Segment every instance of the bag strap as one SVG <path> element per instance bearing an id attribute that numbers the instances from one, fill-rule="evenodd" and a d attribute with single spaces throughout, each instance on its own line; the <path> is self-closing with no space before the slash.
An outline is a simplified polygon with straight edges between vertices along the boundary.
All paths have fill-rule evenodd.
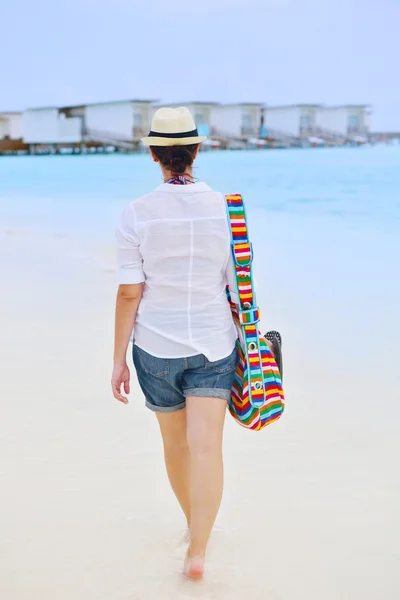
<path id="1" fill-rule="evenodd" d="M 248 382 L 251 392 L 249 396 L 250 402 L 254 408 L 261 408 L 264 403 L 264 385 L 262 375 L 262 359 L 260 349 L 259 336 L 257 324 L 260 319 L 260 312 L 256 302 L 252 271 L 253 253 L 252 245 L 249 239 L 245 208 L 242 196 L 238 194 L 225 196 L 228 220 L 231 234 L 231 249 L 233 258 L 237 292 L 239 302 L 237 314 L 231 303 L 233 315 L 242 334 L 244 346 L 243 350 L 249 367 L 249 377 Z"/>
<path id="2" fill-rule="evenodd" d="M 234 267 L 239 305 L 240 322 L 242 325 L 251 324 L 256 324 L 259 320 L 259 310 L 257 306 L 253 281 L 252 267 L 253 257 L 253 250 L 252 245 L 249 240 L 246 214 L 242 196 L 238 194 L 226 196 L 227 212 L 231 235 L 231 249 L 234 263 Z"/>

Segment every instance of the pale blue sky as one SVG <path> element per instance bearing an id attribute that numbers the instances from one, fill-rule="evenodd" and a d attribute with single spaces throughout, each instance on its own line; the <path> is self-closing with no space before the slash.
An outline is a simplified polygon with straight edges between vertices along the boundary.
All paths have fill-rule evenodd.
<path id="1" fill-rule="evenodd" d="M 335 104 L 350 103 L 370 103 L 373 107 L 373 129 L 378 130 L 400 129 L 400 84 L 399 80 L 400 38 L 400 0 L 197 0 L 149 0 L 3 0 L 0 15 L 1 26 L 0 45 L 1 58 L 0 110 L 15 110 L 36 106 L 61 105 L 129 98 L 153 98 L 165 101 L 213 100 L 229 102 L 240 101 L 262 101 L 271 105 L 302 102 Z"/>

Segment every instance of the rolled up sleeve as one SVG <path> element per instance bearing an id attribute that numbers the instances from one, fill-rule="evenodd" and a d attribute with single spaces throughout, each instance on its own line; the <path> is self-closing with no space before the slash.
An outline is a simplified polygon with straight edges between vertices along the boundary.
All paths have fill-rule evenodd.
<path id="1" fill-rule="evenodd" d="M 145 281 L 145 277 L 143 269 L 143 259 L 140 250 L 140 239 L 137 230 L 137 225 L 134 207 L 131 205 L 124 210 L 121 216 L 119 224 L 116 230 L 117 256 L 117 279 L 119 284 L 137 284 Z"/>

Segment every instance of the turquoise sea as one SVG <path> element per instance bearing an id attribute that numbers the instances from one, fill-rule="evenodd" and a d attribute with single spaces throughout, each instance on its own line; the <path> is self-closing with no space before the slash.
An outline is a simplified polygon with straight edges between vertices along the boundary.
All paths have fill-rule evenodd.
<path id="1" fill-rule="evenodd" d="M 225 193 L 240 191 L 246 197 L 249 212 L 259 210 L 265 216 L 277 216 L 294 218 L 304 226 L 310 219 L 323 218 L 334 227 L 363 231 L 396 231 L 400 218 L 400 146 L 377 146 L 364 148 L 310 149 L 202 153 L 197 162 L 196 176 Z M 161 182 L 158 169 L 147 155 L 93 155 L 83 156 L 0 157 L 0 218 L 2 224 L 15 224 L 19 226 L 95 235 L 110 232 L 110 219 L 114 219 L 123 205 L 135 197 L 147 192 Z"/>
<path id="2" fill-rule="evenodd" d="M 376 337 L 385 354 L 378 367 L 387 369 L 387 376 L 394 378 L 398 369 L 400 326 L 400 146 L 374 146 L 376 147 L 229 152 L 206 152 L 200 155 L 196 168 L 196 176 L 224 193 L 242 192 L 246 200 L 255 252 L 255 269 L 262 312 L 269 325 L 281 328 L 297 356 L 300 343 L 322 349 L 327 361 L 337 359 L 338 353 L 350 355 L 354 369 L 358 366 L 360 377 L 365 377 L 366 368 L 376 369 L 377 357 L 372 351 Z M 0 158 L 0 223 L 3 230 L 21 229 L 71 237 L 71 247 L 78 245 L 81 238 L 112 247 L 114 225 L 123 206 L 132 199 L 150 190 L 161 182 L 157 166 L 145 155 L 93 155 L 89 156 L 5 157 Z M 305 360 L 312 347 L 298 359 Z"/>

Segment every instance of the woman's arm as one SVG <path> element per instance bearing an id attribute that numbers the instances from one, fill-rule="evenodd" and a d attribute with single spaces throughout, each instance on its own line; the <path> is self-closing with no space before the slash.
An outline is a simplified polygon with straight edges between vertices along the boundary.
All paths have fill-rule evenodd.
<path id="1" fill-rule="evenodd" d="M 124 404 L 128 404 L 128 398 L 121 393 L 121 388 L 123 385 L 125 394 L 130 394 L 130 374 L 128 365 L 126 363 L 126 354 L 136 317 L 138 307 L 142 298 L 143 283 L 135 283 L 133 284 L 124 284 L 119 286 L 115 308 L 115 325 L 114 348 L 114 366 L 111 381 L 112 390 L 115 398 Z"/>
<path id="2" fill-rule="evenodd" d="M 126 354 L 136 317 L 137 311 L 142 295 L 143 283 L 137 284 L 123 284 L 119 286 L 116 299 L 115 320 L 114 355 L 114 365 L 112 377 L 112 388 L 114 397 L 125 404 L 129 403 L 127 397 L 122 395 L 121 390 L 122 384 L 126 395 L 130 393 L 130 372 L 126 362 Z"/>
<path id="3" fill-rule="evenodd" d="M 126 395 L 130 393 L 130 373 L 126 361 L 126 354 L 136 317 L 139 304 L 141 300 L 145 276 L 143 270 L 143 261 L 140 250 L 140 239 L 136 229 L 137 224 L 133 205 L 131 204 L 123 212 L 119 226 L 116 231 L 117 251 L 117 269 L 119 286 L 116 301 L 115 322 L 114 365 L 112 377 L 112 389 L 115 398 L 125 404 L 129 403 L 127 398 L 120 393 L 122 384 Z"/>
<path id="4" fill-rule="evenodd" d="M 114 353 L 114 363 L 125 363 L 127 350 L 135 321 L 137 311 L 142 295 L 143 283 L 137 284 L 124 284 L 119 286 L 116 299 L 115 322 Z"/>

